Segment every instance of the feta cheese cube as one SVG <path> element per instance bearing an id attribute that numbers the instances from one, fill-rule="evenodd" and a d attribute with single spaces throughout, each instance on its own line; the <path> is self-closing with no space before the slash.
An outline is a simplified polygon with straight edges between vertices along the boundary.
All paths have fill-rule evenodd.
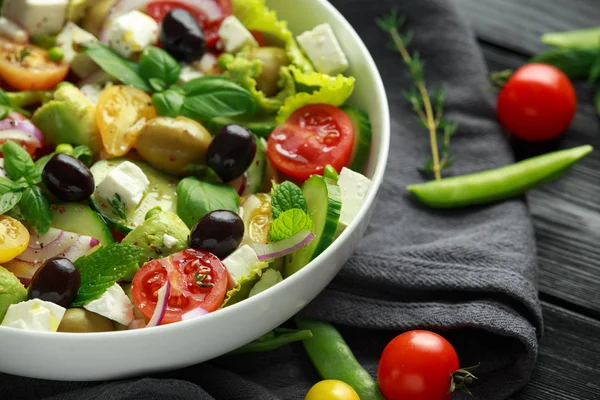
<path id="1" fill-rule="evenodd" d="M 54 303 L 48 302 L 37 299 L 33 299 L 28 301 L 10 305 L 4 318 L 1 325 L 4 326 L 27 330 L 52 332 L 56 332 L 65 313 L 66 309 Z"/>
<path id="2" fill-rule="evenodd" d="M 96 63 L 86 54 L 82 52 L 77 52 L 76 50 L 81 44 L 92 41 L 97 41 L 96 37 L 90 33 L 82 29 L 72 22 L 68 22 L 56 39 L 57 46 L 58 46 L 63 50 L 64 56 L 63 60 L 71 65 L 71 70 L 80 78 L 86 78 L 99 69 Z"/>
<path id="3" fill-rule="evenodd" d="M 132 210 L 136 209 L 143 197 L 146 190 L 150 183 L 143 171 L 136 165 L 129 161 L 125 161 L 112 170 L 100 183 L 96 189 L 98 195 L 108 200 L 112 200 L 115 195 L 119 195 L 127 210 Z"/>
<path id="4" fill-rule="evenodd" d="M 81 93 L 94 105 L 97 105 L 98 100 L 100 96 L 104 89 L 103 85 L 97 84 L 84 84 L 80 89 Z"/>
<path id="5" fill-rule="evenodd" d="M 131 301 L 124 291 L 121 286 L 116 283 L 112 286 L 98 298 L 85 305 L 84 308 L 90 311 L 98 314 L 126 326 L 130 324 L 135 319 L 133 311 L 133 307 Z"/>
<path id="6" fill-rule="evenodd" d="M 166 248 L 171 249 L 178 243 L 178 240 L 174 237 L 167 234 L 164 234 L 163 237 L 163 242 Z"/>
<path id="7" fill-rule="evenodd" d="M 239 20 L 239 19 L 232 15 L 224 19 L 218 33 L 226 52 L 231 53 L 235 53 L 241 50 L 243 47 L 248 46 L 258 47 L 258 43 L 252 34 Z"/>
<path id="8" fill-rule="evenodd" d="M 18 25 L 12 21 L 4 17 L 0 17 L 0 35 L 7 38 L 12 40 L 18 43 L 28 43 L 28 36 L 27 32 Z"/>
<path id="9" fill-rule="evenodd" d="M 349 66 L 348 60 L 339 43 L 330 25 L 328 24 L 320 24 L 311 31 L 307 31 L 296 38 L 298 42 L 313 64 L 318 72 L 330 75 L 335 75 L 344 72 Z"/>
<path id="10" fill-rule="evenodd" d="M 108 38 L 109 46 L 122 56 L 127 58 L 133 54 L 140 52 L 150 45 L 156 43 L 158 39 L 159 29 L 157 22 L 149 16 L 139 11 L 135 10 L 115 18 L 110 24 Z"/>
<path id="11" fill-rule="evenodd" d="M 248 245 L 243 245 L 222 261 L 227 269 L 229 277 L 229 290 L 237 286 L 239 280 L 250 274 L 252 270 L 259 261 L 259 260 L 254 250 Z"/>
<path id="12" fill-rule="evenodd" d="M 4 167 L 4 159 L 2 158 L 0 158 L 0 177 L 8 179 L 10 179 L 8 176 L 6 171 Z"/>
<path id="13" fill-rule="evenodd" d="M 372 181 L 361 174 L 344 167 L 342 170 L 338 179 L 338 184 L 341 190 L 342 204 L 339 222 L 338 225 L 337 235 L 341 234 L 357 215 L 365 201 L 371 182 Z"/>
<path id="14" fill-rule="evenodd" d="M 190 65 L 183 65 L 181 69 L 181 72 L 179 78 L 179 83 L 181 84 L 186 83 L 197 78 L 204 76 L 204 73 L 201 72 L 192 66 Z"/>
<path id="15" fill-rule="evenodd" d="M 2 9 L 2 15 L 6 18 L 15 22 L 26 30 L 31 36 L 42 35 L 50 35 L 60 32 L 65 22 L 69 0 L 5 0 Z"/>

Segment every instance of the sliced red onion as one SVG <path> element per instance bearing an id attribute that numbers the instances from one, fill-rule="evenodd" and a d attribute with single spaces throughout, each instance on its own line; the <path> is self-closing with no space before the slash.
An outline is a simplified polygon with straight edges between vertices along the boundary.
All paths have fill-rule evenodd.
<path id="1" fill-rule="evenodd" d="M 8 117 L 0 121 L 0 141 L 12 140 L 18 143 L 26 143 L 30 144 L 35 148 L 41 148 L 43 144 L 43 137 L 42 133 L 33 123 L 23 116 L 13 111 Z"/>
<path id="2" fill-rule="evenodd" d="M 264 261 L 283 257 L 296 251 L 308 245 L 311 241 L 315 239 L 315 235 L 311 232 L 307 230 L 303 230 L 289 238 L 276 242 L 267 244 L 253 243 L 249 244 L 255 251 L 260 261 Z"/>
<path id="3" fill-rule="evenodd" d="M 136 319 L 131 322 L 128 326 L 127 328 L 128 330 L 137 329 L 141 329 L 146 327 L 146 324 L 145 319 L 141 318 L 143 319 Z"/>
<path id="4" fill-rule="evenodd" d="M 146 7 L 148 4 L 156 2 L 156 0 L 120 0 L 111 9 L 103 25 L 100 35 L 100 40 L 105 43 L 108 43 L 108 38 L 111 21 L 120 16 L 134 10 L 138 10 Z M 205 15 L 208 22 L 216 21 L 223 17 L 222 11 L 218 4 L 213 0 L 177 0 L 180 2 L 192 8 L 197 9 Z"/>
<path id="5" fill-rule="evenodd" d="M 182 320 L 187 320 L 195 318 L 209 314 L 210 313 L 201 307 L 192 310 L 182 315 Z"/>
<path id="6" fill-rule="evenodd" d="M 152 316 L 152 317 L 146 327 L 152 327 L 160 325 L 166 313 L 171 290 L 171 285 L 168 279 L 165 284 L 158 290 L 158 297 L 156 307 Z"/>
<path id="7" fill-rule="evenodd" d="M 228 183 L 228 184 L 236 190 L 239 196 L 242 196 L 247 186 L 247 178 L 246 173 L 238 178 Z"/>

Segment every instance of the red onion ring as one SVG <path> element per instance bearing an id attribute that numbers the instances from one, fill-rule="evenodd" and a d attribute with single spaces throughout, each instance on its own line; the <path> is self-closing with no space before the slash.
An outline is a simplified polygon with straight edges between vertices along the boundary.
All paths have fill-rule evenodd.
<path id="1" fill-rule="evenodd" d="M 259 260 L 264 261 L 283 257 L 296 251 L 308 245 L 311 241 L 315 239 L 315 235 L 311 232 L 307 230 L 303 230 L 288 239 L 268 244 L 252 243 L 250 245 L 255 251 Z"/>
<path id="2" fill-rule="evenodd" d="M 158 297 L 156 307 L 152 316 L 152 317 L 146 327 L 152 327 L 160 325 L 166 313 L 171 290 L 171 285 L 168 279 L 165 284 L 158 290 Z"/>

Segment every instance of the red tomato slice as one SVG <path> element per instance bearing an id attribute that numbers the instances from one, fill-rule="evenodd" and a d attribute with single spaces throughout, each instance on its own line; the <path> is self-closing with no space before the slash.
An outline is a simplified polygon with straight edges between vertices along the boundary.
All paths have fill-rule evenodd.
<path id="1" fill-rule="evenodd" d="M 330 163 L 338 172 L 347 165 L 351 157 L 354 139 L 354 132 L 352 124 L 348 116 L 336 106 L 325 104 L 313 104 L 302 107 L 292 114 L 285 124 L 279 126 L 271 134 L 268 141 L 268 154 L 271 161 L 278 170 L 291 177 L 300 180 L 305 180 L 314 174 L 322 174 L 325 167 Z"/>
<path id="2" fill-rule="evenodd" d="M 232 6 L 230 0 L 206 0 L 199 2 L 198 7 L 194 7 L 180 1 L 162 1 L 158 0 L 148 4 L 146 8 L 146 13 L 160 23 L 167 13 L 176 8 L 185 9 L 193 15 L 201 27 L 206 37 L 207 47 L 215 47 L 219 39 L 218 32 L 222 22 L 226 17 L 232 14 Z M 221 10 L 221 16 L 216 19 L 209 19 L 202 7 L 202 2 L 214 2 Z"/>
<path id="3" fill-rule="evenodd" d="M 210 253 L 200 250 L 188 249 L 165 258 L 146 263 L 136 274 L 132 283 L 132 296 L 135 304 L 138 308 L 147 318 L 151 318 L 156 307 L 158 291 L 168 279 L 172 286 L 171 294 L 168 300 L 167 310 L 161 324 L 166 324 L 180 321 L 183 314 L 196 308 L 201 307 L 210 312 L 215 311 L 222 303 L 227 289 L 228 279 L 226 268 L 217 257 Z M 206 286 L 202 286 L 196 281 L 197 277 L 204 277 L 201 283 Z"/>

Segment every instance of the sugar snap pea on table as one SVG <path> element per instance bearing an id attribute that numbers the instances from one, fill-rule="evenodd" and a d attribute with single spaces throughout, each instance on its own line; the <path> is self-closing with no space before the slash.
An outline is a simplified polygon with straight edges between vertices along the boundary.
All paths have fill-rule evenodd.
<path id="1" fill-rule="evenodd" d="M 585 145 L 569 149 L 558 151 L 538 156 L 496 169 L 408 186 L 408 190 L 422 202 L 427 205 L 434 208 L 451 208 L 490 203 L 507 199 L 521 195 L 534 188 L 557 178 L 565 172 L 578 161 L 592 152 L 592 146 Z"/>
<path id="2" fill-rule="evenodd" d="M 335 327 L 327 322 L 298 317 L 295 320 L 299 329 L 311 331 L 313 337 L 302 342 L 309 356 L 322 379 L 332 379 L 344 382 L 351 386 L 357 393 L 361 400 L 385 400 L 379 389 L 378 385 L 371 376 L 359 363 L 354 356 L 351 350 Z"/>

